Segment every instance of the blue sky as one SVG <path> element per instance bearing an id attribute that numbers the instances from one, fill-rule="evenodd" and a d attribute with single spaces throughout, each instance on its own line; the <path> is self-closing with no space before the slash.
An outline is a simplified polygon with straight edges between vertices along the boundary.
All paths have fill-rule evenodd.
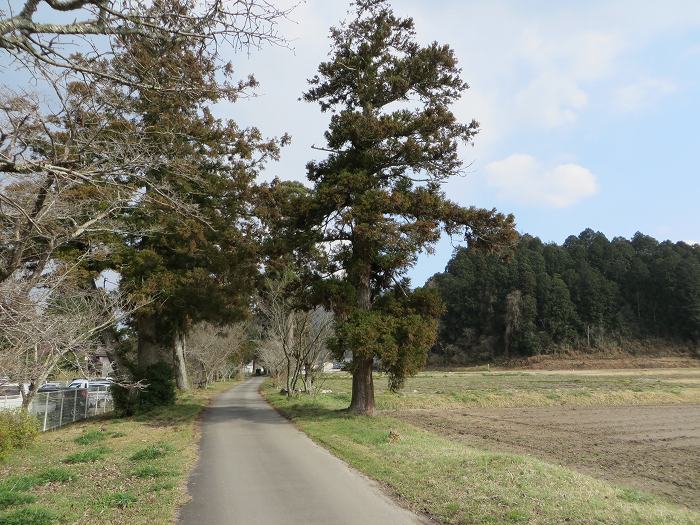
<path id="1" fill-rule="evenodd" d="M 700 129 L 700 1 L 639 2 L 623 0 L 576 2 L 425 0 L 394 0 L 395 12 L 414 17 L 420 40 L 447 42 L 455 49 L 470 89 L 454 109 L 462 120 L 478 119 L 482 129 L 474 147 L 465 147 L 461 153 L 466 164 L 471 163 L 468 176 L 448 183 L 446 191 L 453 200 L 514 213 L 520 230 L 557 243 L 589 226 L 612 237 L 641 231 L 661 239 L 700 241 Z M 309 0 L 293 13 L 294 22 L 281 27 L 291 37 L 294 50 L 266 49 L 232 57 L 241 73 L 253 72 L 261 83 L 258 96 L 221 110 L 244 123 L 257 125 L 267 134 L 291 133 L 293 141 L 279 163 L 270 166 L 264 176 L 303 180 L 305 162 L 319 155 L 310 146 L 321 143 L 327 120 L 315 106 L 297 100 L 328 50 L 328 27 L 340 21 L 347 9 L 347 2 Z M 451 242 L 444 238 L 433 255 L 423 255 L 410 275 L 417 286 L 437 271 L 442 271 L 452 252 Z"/>

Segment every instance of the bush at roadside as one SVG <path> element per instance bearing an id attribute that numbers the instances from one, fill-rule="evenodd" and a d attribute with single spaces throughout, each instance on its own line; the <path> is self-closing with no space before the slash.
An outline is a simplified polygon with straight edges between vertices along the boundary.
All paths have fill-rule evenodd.
<path id="1" fill-rule="evenodd" d="M 20 410 L 8 410 L 6 411 L 0 411 L 0 457 L 12 449 L 26 446 L 32 443 L 39 432 L 40 428 L 38 420 L 32 415 Z"/>
<path id="2" fill-rule="evenodd" d="M 124 416 L 130 416 L 160 406 L 174 405 L 176 398 L 176 387 L 173 375 L 173 368 L 163 363 L 156 363 L 145 368 L 134 372 L 134 377 L 138 378 L 147 386 L 143 389 L 127 388 L 115 385 L 111 388 L 116 414 Z"/>

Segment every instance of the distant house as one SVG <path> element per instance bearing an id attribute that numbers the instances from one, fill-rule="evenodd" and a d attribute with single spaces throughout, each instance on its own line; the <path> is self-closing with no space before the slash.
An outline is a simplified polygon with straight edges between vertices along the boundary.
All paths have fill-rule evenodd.
<path id="1" fill-rule="evenodd" d="M 105 349 L 100 348 L 94 353 L 92 360 L 95 371 L 101 375 L 99 376 L 105 378 L 110 377 L 114 370 L 112 362 L 109 357 Z"/>

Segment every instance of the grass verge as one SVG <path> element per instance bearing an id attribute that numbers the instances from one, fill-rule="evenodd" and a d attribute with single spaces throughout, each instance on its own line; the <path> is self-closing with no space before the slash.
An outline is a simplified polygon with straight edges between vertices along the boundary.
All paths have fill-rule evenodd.
<path id="1" fill-rule="evenodd" d="M 300 397 L 289 400 L 268 384 L 263 391 L 268 400 L 313 439 L 359 470 L 382 483 L 413 510 L 426 513 L 445 523 L 454 524 L 524 523 L 537 524 L 567 523 L 572 524 L 694 524 L 700 522 L 700 514 L 671 504 L 659 498 L 639 493 L 527 456 L 487 452 L 460 444 L 387 416 L 367 417 L 351 416 L 341 410 L 347 405 L 336 396 Z"/>
<path id="2" fill-rule="evenodd" d="M 196 458 L 198 436 L 197 417 L 213 396 L 229 387 L 234 383 L 219 383 L 207 389 L 181 395 L 175 405 L 130 418 L 105 418 L 86 421 L 40 435 L 35 444 L 26 449 L 13 451 L 0 461 L 0 525 L 45 525 L 69 523 L 78 525 L 167 524 L 173 521 L 178 507 L 186 501 L 186 480 Z"/>

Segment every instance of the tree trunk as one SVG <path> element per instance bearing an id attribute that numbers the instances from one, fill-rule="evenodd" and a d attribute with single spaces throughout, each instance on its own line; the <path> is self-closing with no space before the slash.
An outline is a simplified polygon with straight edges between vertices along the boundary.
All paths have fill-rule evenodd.
<path id="1" fill-rule="evenodd" d="M 138 364 L 139 368 L 143 369 L 151 365 L 163 362 L 173 367 L 173 351 L 161 342 L 168 341 L 167 337 L 164 338 L 159 335 L 155 317 L 151 316 L 140 316 L 137 321 L 138 343 Z"/>
<path id="2" fill-rule="evenodd" d="M 352 413 L 367 415 L 372 415 L 374 410 L 374 392 L 372 371 L 373 365 L 373 356 L 357 356 L 353 355 L 353 371 L 352 394 L 351 403 L 349 409 Z M 358 308 L 364 310 L 371 310 L 370 274 L 370 267 L 366 262 L 362 262 L 360 270 L 358 273 Z M 366 261 L 366 257 L 362 257 Z M 365 255 L 361 253 L 360 256 Z"/>
<path id="3" fill-rule="evenodd" d="M 174 334 L 173 356 L 175 379 L 177 388 L 182 391 L 185 391 L 190 389 L 186 366 L 185 357 L 186 343 L 185 334 L 178 330 Z"/>
<path id="4" fill-rule="evenodd" d="M 586 328 L 587 341 L 587 345 L 590 349 L 591 344 L 590 341 L 590 325 L 587 325 Z"/>
<path id="5" fill-rule="evenodd" d="M 352 386 L 352 396 L 349 411 L 353 413 L 365 415 L 372 415 L 374 411 L 374 391 L 372 371 L 373 357 L 367 357 L 365 358 L 355 358 Z"/>

